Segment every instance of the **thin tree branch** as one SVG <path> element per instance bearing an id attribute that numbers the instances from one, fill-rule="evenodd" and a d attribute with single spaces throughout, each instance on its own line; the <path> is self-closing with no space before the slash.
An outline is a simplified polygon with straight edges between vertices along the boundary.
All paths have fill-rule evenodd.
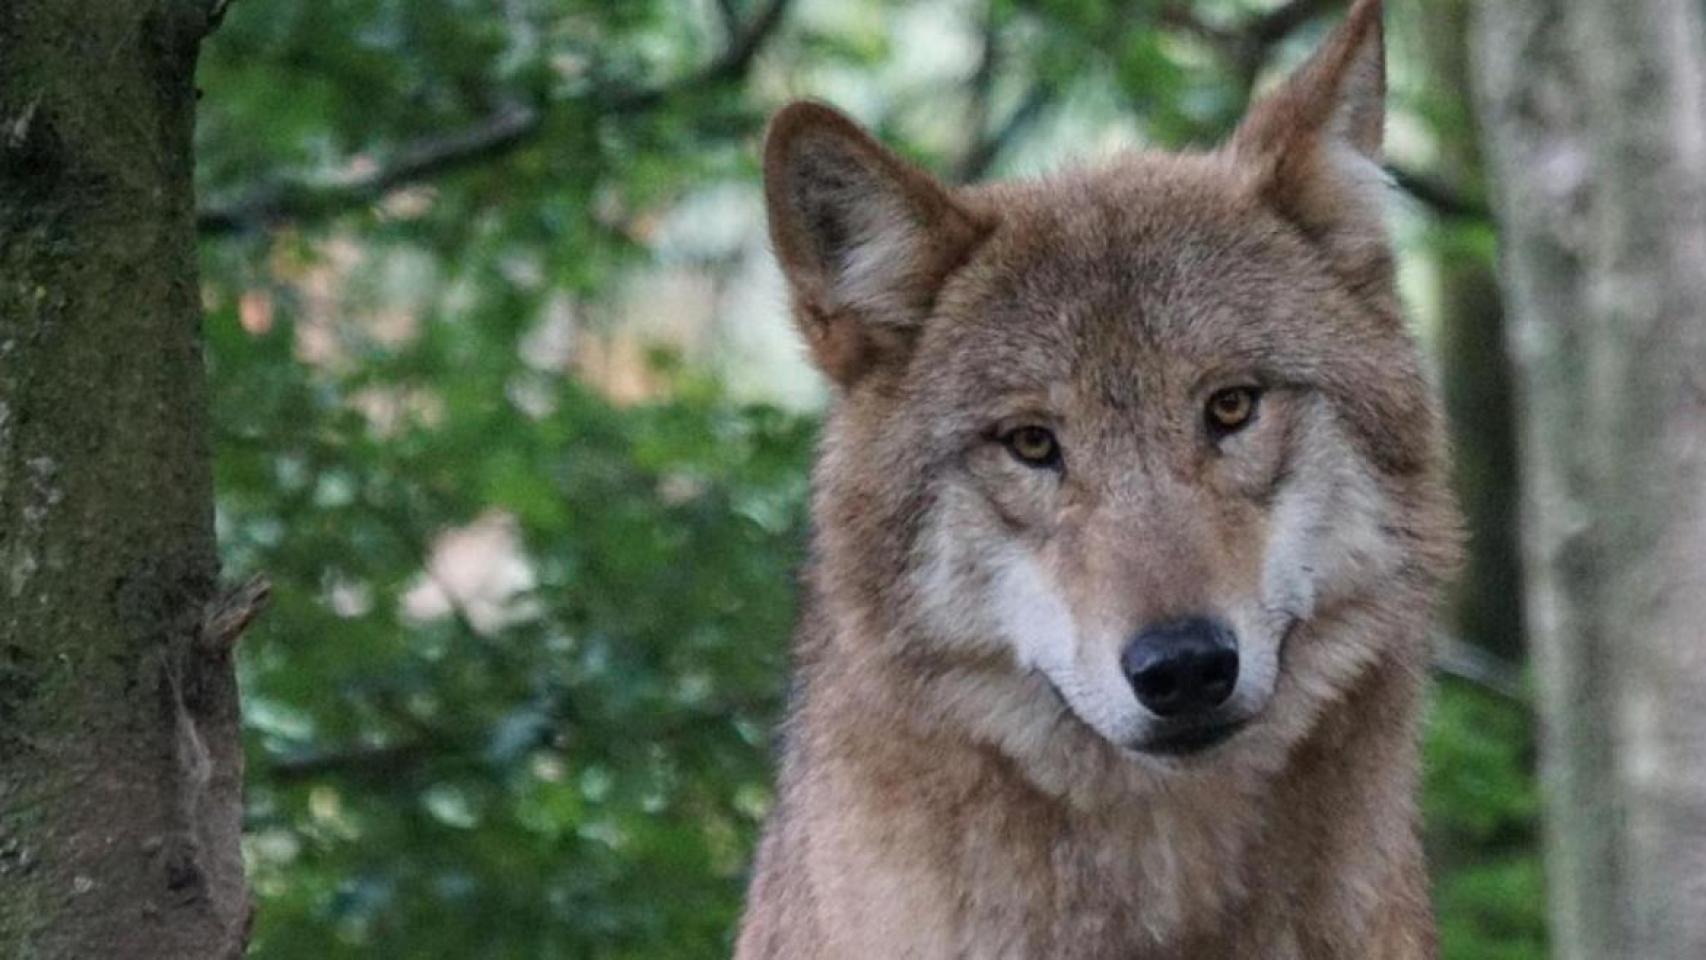
<path id="1" fill-rule="evenodd" d="M 218 236 L 287 222 L 319 219 L 372 203 L 402 187 L 461 170 L 507 154 L 537 136 L 543 122 L 543 112 L 531 107 L 511 107 L 466 129 L 450 134 L 421 139 L 399 146 L 389 164 L 317 181 L 279 181 L 253 189 L 248 195 L 227 205 L 203 209 L 198 216 L 198 232 L 204 236 Z"/>
<path id="2" fill-rule="evenodd" d="M 1229 51 L 1250 55 L 1264 52 L 1284 41 L 1294 32 L 1311 21 L 1344 4 L 1345 0 L 1295 0 L 1254 18 L 1240 26 L 1224 27 L 1203 19 L 1190 1 L 1181 0 L 1163 5 L 1157 16 L 1164 25 L 1192 33 Z"/>
<path id="3" fill-rule="evenodd" d="M 675 95 L 725 83 L 740 78 L 750 66 L 766 42 L 782 22 L 791 0 L 769 0 L 766 6 L 750 20 L 744 28 L 736 32 L 723 52 L 703 68 L 680 81 L 659 87 L 605 91 L 602 99 L 611 112 L 636 112 L 651 109 Z"/>
<path id="4" fill-rule="evenodd" d="M 1396 185 L 1442 218 L 1448 219 L 1491 223 L 1493 216 L 1490 207 L 1484 199 L 1466 194 L 1441 179 L 1395 165 L 1389 164 L 1386 169 Z"/>
<path id="5" fill-rule="evenodd" d="M 203 209 L 196 220 L 202 236 L 214 236 L 328 217 L 373 203 L 399 189 L 498 159 L 536 140 L 544 128 L 547 110 L 534 106 L 511 105 L 465 129 L 418 139 L 395 149 L 389 162 L 370 170 L 357 170 L 327 179 L 292 179 L 263 184 L 230 203 Z M 781 24 L 791 0 L 771 0 L 731 39 L 725 50 L 706 66 L 677 81 L 657 87 L 634 89 L 597 89 L 586 96 L 598 99 L 603 109 L 623 114 L 652 109 L 674 96 L 736 80 L 746 72 L 765 43 Z"/>
<path id="6" fill-rule="evenodd" d="M 1343 5 L 1344 0 L 1294 0 L 1238 26 L 1226 27 L 1204 20 L 1189 1 L 1165 3 L 1157 16 L 1162 24 L 1194 34 L 1214 48 L 1229 62 L 1247 97 L 1271 58 L 1274 49 L 1298 29 L 1331 10 Z"/>
<path id="7" fill-rule="evenodd" d="M 204 37 L 212 34 L 221 26 L 233 0 L 210 0 L 207 11 Z"/>
<path id="8" fill-rule="evenodd" d="M 260 779 L 268 783 L 285 785 L 339 776 L 390 785 L 431 765 L 491 763 L 484 750 L 499 735 L 496 725 L 469 736 L 464 730 L 453 733 L 425 728 L 410 739 L 387 745 L 360 745 L 305 752 L 273 758 L 265 763 Z M 664 744 L 701 737 L 709 727 L 734 723 L 742 719 L 772 715 L 779 705 L 766 700 L 736 700 L 717 704 L 710 708 L 689 711 L 643 730 L 646 743 Z M 559 698 L 544 715 L 533 747 L 543 747 L 586 727 L 576 714 L 572 702 Z"/>
<path id="9" fill-rule="evenodd" d="M 1160 25 L 1192 34 L 1218 48 L 1225 48 L 1238 44 L 1239 36 L 1234 31 L 1212 24 L 1201 17 L 1192 3 L 1183 0 L 1162 5 L 1156 15 Z"/>
<path id="10" fill-rule="evenodd" d="M 732 79 L 742 73 L 756 56 L 764 44 L 780 25 L 791 0 L 771 0 L 750 22 L 744 30 L 737 33 L 721 58 L 710 66 L 706 80 L 721 80 Z"/>
<path id="11" fill-rule="evenodd" d="M 978 140 L 955 167 L 954 176 L 956 182 L 965 183 L 974 181 L 984 176 L 999 158 L 1043 113 L 1053 99 L 1054 93 L 1051 87 L 1039 83 L 1028 91 L 1000 127 Z"/>
<path id="12" fill-rule="evenodd" d="M 1292 1 L 1256 19 L 1248 31 L 1253 41 L 1258 44 L 1269 48 L 1283 41 L 1299 28 L 1325 13 L 1343 5 L 1344 0 L 1290 0 Z"/>
<path id="13" fill-rule="evenodd" d="M 1204 20 L 1189 1 L 1166 3 L 1157 16 L 1163 25 L 1195 35 L 1206 42 L 1228 61 L 1248 98 L 1257 79 L 1272 57 L 1274 49 L 1300 28 L 1343 4 L 1343 0 L 1292 0 L 1287 3 L 1238 27 L 1223 27 Z M 1386 167 L 1395 184 L 1438 216 L 1452 220 L 1490 222 L 1493 214 L 1485 200 L 1465 194 L 1441 180 L 1395 165 Z"/>
<path id="14" fill-rule="evenodd" d="M 979 61 L 968 81 L 968 103 L 966 128 L 971 132 L 972 138 L 957 167 L 963 167 L 968 160 L 977 153 L 985 140 L 989 125 L 996 73 L 1001 57 L 999 23 L 996 0 L 989 0 L 986 7 L 982 32 L 982 48 Z"/>
<path id="15" fill-rule="evenodd" d="M 1526 708 L 1530 705 L 1520 669 L 1476 647 L 1450 636 L 1440 634 L 1435 637 L 1434 668 L 1440 673 L 1465 682 Z"/>
<path id="16" fill-rule="evenodd" d="M 715 6 L 728 42 L 732 44 L 742 28 L 740 15 L 734 0 L 716 0 Z"/>
<path id="17" fill-rule="evenodd" d="M 454 751 L 441 751 L 427 742 L 407 742 L 394 745 L 362 747 L 311 753 L 274 759 L 263 765 L 265 781 L 273 784 L 286 785 L 319 779 L 336 775 L 348 775 L 386 783 L 414 770 L 439 753 L 449 754 Z"/>

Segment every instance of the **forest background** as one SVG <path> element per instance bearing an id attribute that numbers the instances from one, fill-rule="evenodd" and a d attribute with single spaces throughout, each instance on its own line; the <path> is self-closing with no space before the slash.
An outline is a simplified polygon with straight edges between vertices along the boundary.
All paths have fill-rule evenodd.
<path id="1" fill-rule="evenodd" d="M 804 552 L 807 466 L 824 389 L 803 363 L 765 242 L 755 149 L 767 114 L 794 96 L 835 102 L 919 162 L 953 180 L 1035 175 L 1130 147 L 1208 145 L 1230 130 L 1256 88 L 1295 63 L 1330 28 L 1337 4 L 1062 0 L 628 0 L 374 1 L 242 0 L 204 51 L 197 146 L 221 547 L 230 572 L 266 571 L 277 599 L 240 659 L 251 767 L 246 840 L 259 907 L 254 957 L 471 957 L 724 957 L 755 833 L 771 799 L 771 742 L 784 694 L 794 575 Z M 1475 559 L 1441 635 L 1446 662 L 1428 723 L 1426 812 L 1447 956 L 1456 960 L 1541 958 L 1546 945 L 1531 710 L 1524 684 L 1513 435 L 1491 223 L 1467 85 L 1468 6 L 1460 0 L 1391 3 L 1392 143 L 1404 292 L 1454 399 L 1461 484 L 1476 523 Z"/>

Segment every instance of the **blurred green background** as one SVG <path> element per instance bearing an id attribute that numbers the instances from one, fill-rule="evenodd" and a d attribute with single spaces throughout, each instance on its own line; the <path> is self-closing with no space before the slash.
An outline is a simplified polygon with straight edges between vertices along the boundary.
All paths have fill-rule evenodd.
<path id="1" fill-rule="evenodd" d="M 771 744 L 785 692 L 794 575 L 804 555 L 806 475 L 823 391 L 796 348 L 764 241 L 755 152 L 767 113 L 796 95 L 830 99 L 946 179 L 1033 175 L 1133 146 L 1208 145 L 1232 126 L 1249 98 L 1321 39 L 1340 4 L 1243 0 L 240 0 L 204 53 L 199 151 L 204 285 L 217 429 L 220 534 L 231 574 L 265 571 L 277 603 L 243 646 L 250 775 L 247 844 L 259 906 L 256 958 L 706 958 L 727 956 L 754 837 L 770 802 Z M 1471 578 L 1442 625 L 1442 669 L 1428 729 L 1425 806 L 1446 958 L 1516 960 L 1546 954 L 1533 750 L 1512 531 L 1509 405 L 1492 268 L 1495 247 L 1466 91 L 1464 0 L 1392 0 L 1392 150 L 1404 292 L 1459 420 L 1460 482 L 1477 530 Z"/>

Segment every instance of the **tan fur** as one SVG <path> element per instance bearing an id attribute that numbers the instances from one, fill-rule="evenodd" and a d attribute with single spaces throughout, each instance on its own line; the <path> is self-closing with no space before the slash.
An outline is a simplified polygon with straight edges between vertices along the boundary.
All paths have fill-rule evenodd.
<path id="1" fill-rule="evenodd" d="M 1440 420 L 1397 305 L 1376 193 L 1382 80 L 1379 0 L 1362 0 L 1320 55 L 1255 111 L 1226 149 L 1203 155 L 1137 155 L 1049 179 L 951 191 L 903 163 L 828 107 L 796 104 L 774 121 L 765 162 L 772 232 L 807 343 L 838 389 L 814 479 L 816 529 L 778 806 L 765 830 L 737 950 L 739 960 L 1275 958 L 1430 958 L 1435 948 L 1416 820 L 1417 735 L 1431 602 L 1457 557 L 1457 519 L 1446 492 Z M 1122 638 L 1161 619 L 1213 614 L 1236 626 L 1244 666 L 1230 705 L 1252 721 L 1234 739 L 1198 755 L 1167 759 L 1144 751 L 1159 722 L 1139 708 L 1116 664 Z M 1201 405 L 1213 391 L 1252 382 L 1265 388 L 1258 420 L 1235 438 L 1205 439 Z M 1022 466 L 996 439 L 1011 424 L 1046 425 L 1060 437 L 1065 463 L 1057 472 Z"/>

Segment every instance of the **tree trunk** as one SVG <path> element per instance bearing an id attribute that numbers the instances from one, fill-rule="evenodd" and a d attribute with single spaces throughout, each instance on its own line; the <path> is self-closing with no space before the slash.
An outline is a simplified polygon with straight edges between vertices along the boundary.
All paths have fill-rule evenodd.
<path id="1" fill-rule="evenodd" d="M 1706 17 L 1698 0 L 1501 0 L 1482 4 L 1478 58 L 1484 120 L 1499 183 L 1513 326 L 1511 338 L 1524 408 L 1525 542 L 1531 636 L 1542 691 L 1544 769 L 1549 790 L 1548 867 L 1558 956 L 1571 960 L 1700 958 L 1706 955 L 1706 61 Z"/>
<path id="2" fill-rule="evenodd" d="M 241 955 L 249 913 L 239 845 L 241 760 L 235 683 L 228 643 L 246 614 L 219 605 L 199 320 L 192 185 L 193 75 L 198 42 L 210 27 L 211 0 L 5 0 L 0 3 L 0 957 L 191 960 Z"/>
<path id="3" fill-rule="evenodd" d="M 1440 345 L 1443 393 L 1454 442 L 1454 484 L 1471 533 L 1467 561 L 1453 593 L 1451 622 L 1461 639 L 1510 663 L 1522 662 L 1525 653 L 1518 521 L 1519 487 L 1513 373 L 1505 346 L 1505 311 L 1491 256 L 1475 242 L 1474 231 L 1456 222 L 1436 225 L 1435 257 L 1440 308 Z M 1485 194 L 1483 160 L 1473 118 L 1469 43 L 1471 0 L 1422 0 L 1409 6 L 1428 86 L 1427 98 L 1439 148 L 1432 174 L 1463 196 Z"/>

